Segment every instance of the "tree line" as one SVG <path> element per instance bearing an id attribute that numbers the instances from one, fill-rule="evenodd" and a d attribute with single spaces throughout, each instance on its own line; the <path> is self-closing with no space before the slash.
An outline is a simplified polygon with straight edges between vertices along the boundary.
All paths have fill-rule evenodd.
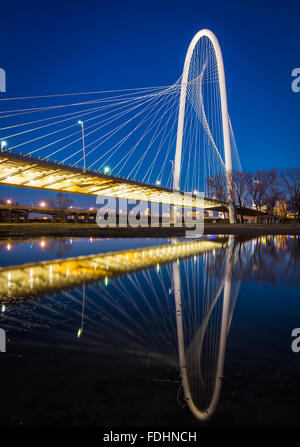
<path id="1" fill-rule="evenodd" d="M 275 215 L 281 220 L 286 220 L 290 211 L 300 223 L 300 168 L 279 169 L 275 168 L 266 170 L 257 170 L 254 172 L 232 172 L 227 177 L 225 173 L 220 173 L 215 176 L 208 179 L 208 196 L 227 203 L 229 195 L 229 199 L 236 211 L 237 207 L 242 216 L 240 209 L 247 207 L 253 207 L 259 212 L 265 212 L 271 215 Z"/>

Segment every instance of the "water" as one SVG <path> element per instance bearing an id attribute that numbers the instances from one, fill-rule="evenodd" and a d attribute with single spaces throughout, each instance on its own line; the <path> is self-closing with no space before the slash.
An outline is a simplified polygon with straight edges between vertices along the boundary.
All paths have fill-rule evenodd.
<path id="1" fill-rule="evenodd" d="M 163 240 L 109 240 L 71 239 L 7 242 L 1 247 L 1 265 L 2 311 L 0 325 L 7 333 L 7 352 L 1 354 L 2 402 L 0 406 L 1 425 L 81 425 L 114 426 L 257 425 L 300 425 L 300 354 L 292 351 L 292 329 L 300 327 L 299 260 L 299 237 L 273 236 L 242 240 L 219 236 L 199 242 Z M 58 258 L 76 258 L 55 265 L 52 260 Z M 18 266 L 30 262 L 28 268 Z"/>

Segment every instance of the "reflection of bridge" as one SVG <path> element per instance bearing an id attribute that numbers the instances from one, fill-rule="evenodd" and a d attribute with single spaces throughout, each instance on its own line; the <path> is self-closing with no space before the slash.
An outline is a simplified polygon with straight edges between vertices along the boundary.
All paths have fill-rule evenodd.
<path id="1" fill-rule="evenodd" d="M 204 240 L 172 244 L 149 248 L 138 249 L 119 252 L 96 255 L 84 256 L 62 260 L 49 261 L 32 264 L 28 264 L 0 269 L 0 299 L 6 301 L 11 299 L 48 293 L 54 291 L 67 287 L 73 287 L 84 282 L 90 282 L 103 279 L 107 282 L 109 277 L 119 275 L 137 270 L 144 269 L 174 260 L 214 250 L 222 247 L 226 240 L 221 240 L 217 241 L 208 241 Z"/>
<path id="2" fill-rule="evenodd" d="M 185 400 L 193 414 L 200 420 L 207 420 L 216 409 L 221 391 L 227 335 L 230 327 L 243 270 L 239 262 L 246 259 L 248 251 L 240 259 L 240 250 L 235 250 L 234 239 L 206 240 L 180 243 L 174 240 L 172 244 L 160 246 L 32 264 L 0 269 L 1 301 L 6 304 L 8 315 L 24 305 L 22 298 L 46 297 L 50 302 L 50 309 L 63 308 L 70 319 L 73 313 L 75 324 L 81 323 L 76 336 L 85 338 L 84 349 L 108 350 L 119 355 L 133 353 L 147 357 L 147 361 L 163 361 L 173 366 L 179 366 Z M 40 319 L 45 309 L 45 301 L 36 300 L 34 318 Z M 49 315 L 49 324 L 56 326 L 60 319 L 55 311 Z M 74 334 L 74 328 L 63 327 L 70 335 Z M 66 309 L 65 297 L 70 305 Z M 67 289 L 60 292 L 61 287 Z M 151 267 L 157 268 L 147 271 Z"/>

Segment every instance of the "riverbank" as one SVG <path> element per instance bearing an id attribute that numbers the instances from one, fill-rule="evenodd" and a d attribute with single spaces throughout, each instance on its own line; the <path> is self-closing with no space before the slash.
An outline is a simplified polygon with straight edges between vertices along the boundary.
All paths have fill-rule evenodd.
<path id="1" fill-rule="evenodd" d="M 74 224 L 52 223 L 42 224 L 38 223 L 20 224 L 6 224 L 0 224 L 0 239 L 6 239 L 10 238 L 15 239 L 21 238 L 50 237 L 79 237 L 132 238 L 130 237 L 139 238 L 185 237 L 185 229 L 178 227 L 154 228 L 111 228 L 101 229 L 95 224 Z M 220 223 L 214 224 L 205 224 L 204 230 L 204 234 L 220 234 L 249 236 L 270 235 L 300 235 L 300 224 L 224 224 Z"/>

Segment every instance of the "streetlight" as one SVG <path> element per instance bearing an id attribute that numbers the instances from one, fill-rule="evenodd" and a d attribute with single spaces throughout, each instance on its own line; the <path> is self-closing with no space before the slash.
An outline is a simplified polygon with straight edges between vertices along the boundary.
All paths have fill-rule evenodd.
<path id="1" fill-rule="evenodd" d="M 169 160 L 172 165 L 172 175 L 174 175 L 174 161 L 170 159 L 171 160 Z"/>
<path id="2" fill-rule="evenodd" d="M 3 148 L 7 146 L 7 142 L 5 140 L 1 140 L 1 150 L 3 150 Z"/>
<path id="3" fill-rule="evenodd" d="M 83 170 L 84 174 L 86 171 L 85 154 L 85 147 L 84 130 L 84 125 L 83 121 L 79 120 L 78 123 L 79 124 L 81 125 L 82 131 L 82 135 L 83 151 L 83 156 L 84 166 Z"/>
<path id="4" fill-rule="evenodd" d="M 6 204 L 11 205 L 12 204 L 12 200 L 11 199 L 7 199 L 9 200 L 6 200 Z"/>
<path id="5" fill-rule="evenodd" d="M 44 201 L 40 202 L 40 207 L 46 207 L 46 203 L 47 202 Z"/>

